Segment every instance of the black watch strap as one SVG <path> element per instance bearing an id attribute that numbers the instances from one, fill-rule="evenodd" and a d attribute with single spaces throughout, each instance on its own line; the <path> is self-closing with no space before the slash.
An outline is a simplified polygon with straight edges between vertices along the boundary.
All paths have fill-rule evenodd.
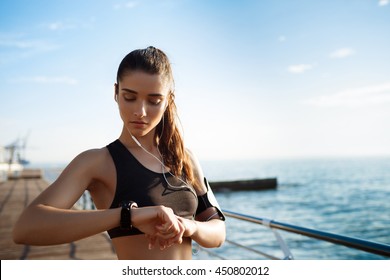
<path id="1" fill-rule="evenodd" d="M 125 230 L 129 230 L 132 228 L 131 217 L 131 210 L 132 208 L 136 208 L 139 206 L 133 201 L 122 201 L 119 206 L 121 207 L 121 213 L 120 224 L 120 228 Z"/>

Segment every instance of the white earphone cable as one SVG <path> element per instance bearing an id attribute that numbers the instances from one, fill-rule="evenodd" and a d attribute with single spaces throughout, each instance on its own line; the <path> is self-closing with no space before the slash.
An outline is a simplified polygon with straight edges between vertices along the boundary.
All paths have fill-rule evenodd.
<path id="1" fill-rule="evenodd" d="M 170 171 L 166 171 L 165 165 L 163 160 L 164 160 L 162 155 L 157 144 L 157 150 L 161 158 L 161 160 L 156 156 L 150 152 L 145 148 L 142 145 L 137 139 L 135 136 L 133 136 L 129 129 L 126 127 L 130 135 L 136 144 L 145 152 L 154 158 L 161 164 L 162 170 L 162 174 L 165 180 L 169 187 L 176 190 L 182 190 L 182 187 L 174 186 L 171 184 L 169 182 L 166 176 L 166 173 L 168 173 L 173 177 L 177 179 L 190 189 L 192 190 L 185 181 L 171 173 Z M 160 140 L 163 132 L 163 128 L 162 131 L 160 135 Z M 163 120 L 163 125 L 164 123 L 164 118 Z"/>

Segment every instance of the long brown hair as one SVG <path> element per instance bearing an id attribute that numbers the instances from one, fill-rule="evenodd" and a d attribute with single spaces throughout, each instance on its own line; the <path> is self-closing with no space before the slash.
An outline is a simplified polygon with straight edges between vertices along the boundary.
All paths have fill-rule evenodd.
<path id="1" fill-rule="evenodd" d="M 178 126 L 179 118 L 178 120 L 177 108 L 174 101 L 175 97 L 174 90 L 174 81 L 171 66 L 167 56 L 163 51 L 151 46 L 145 49 L 138 49 L 131 52 L 125 56 L 119 66 L 117 74 L 117 81 L 118 85 L 124 75 L 139 70 L 152 75 L 157 74 L 161 75 L 167 85 L 170 85 L 168 96 L 168 104 L 161 121 L 156 127 L 154 139 L 158 147 L 164 158 L 164 164 L 168 167 L 174 175 L 183 177 L 189 184 L 195 184 L 191 161 L 188 154 L 185 149 L 182 135 Z"/>

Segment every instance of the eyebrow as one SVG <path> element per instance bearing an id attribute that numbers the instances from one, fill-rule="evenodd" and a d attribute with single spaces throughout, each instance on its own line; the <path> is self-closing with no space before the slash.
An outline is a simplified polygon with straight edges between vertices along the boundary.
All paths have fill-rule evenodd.
<path id="1" fill-rule="evenodd" d="M 138 92 L 134 90 L 126 88 L 122 88 L 121 90 L 127 92 L 127 93 L 138 94 Z M 159 97 L 163 97 L 164 95 L 160 93 L 149 93 L 148 96 Z"/>

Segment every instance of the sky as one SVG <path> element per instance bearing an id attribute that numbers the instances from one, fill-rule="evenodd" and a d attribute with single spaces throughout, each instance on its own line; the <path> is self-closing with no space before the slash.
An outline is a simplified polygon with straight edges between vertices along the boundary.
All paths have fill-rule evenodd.
<path id="1" fill-rule="evenodd" d="M 317 157 L 390 156 L 390 4 L 388 0 L 277 0 L 257 0 L 224 1 L 210 0 L 112 1 L 0 0 L 0 145 L 6 145 L 19 138 L 27 138 L 26 156 L 32 163 L 49 162 L 67 162 L 84 150 L 103 147 L 119 137 L 122 125 L 113 96 L 113 89 L 117 68 L 122 58 L 130 51 L 152 45 L 163 50 L 171 60 L 176 84 L 176 99 L 186 146 L 194 152 L 200 160 L 216 160 Z"/>

